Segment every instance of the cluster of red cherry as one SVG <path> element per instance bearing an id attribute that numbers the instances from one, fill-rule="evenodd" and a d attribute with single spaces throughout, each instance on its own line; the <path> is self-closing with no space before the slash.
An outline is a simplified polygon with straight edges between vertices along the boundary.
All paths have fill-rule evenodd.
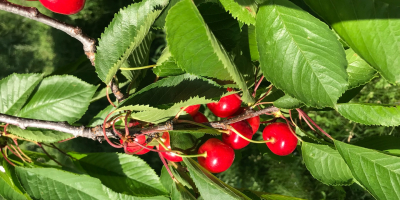
<path id="1" fill-rule="evenodd" d="M 87 0 L 39 0 L 42 5 L 53 12 L 66 15 L 70 15 L 75 14 L 82 10 L 85 4 L 85 1 Z M 36 0 L 27 0 L 30 1 L 38 1 Z"/>
<path id="2" fill-rule="evenodd" d="M 213 173 L 219 173 L 228 169 L 233 163 L 235 156 L 234 150 L 245 148 L 251 142 L 265 143 L 273 153 L 282 156 L 288 155 L 293 152 L 297 145 L 298 139 L 287 124 L 279 122 L 275 122 L 267 125 L 263 131 L 263 139 L 266 141 L 255 141 L 251 140 L 253 136 L 259 128 L 260 124 L 260 117 L 256 116 L 245 120 L 230 124 L 230 129 L 224 132 L 222 136 L 222 141 L 216 138 L 211 138 L 199 147 L 197 157 L 199 164 L 208 170 Z M 242 113 L 246 110 L 240 106 L 242 102 L 239 95 L 233 94 L 220 98 L 219 102 L 206 104 L 214 115 L 223 118 L 230 118 Z M 160 139 L 162 142 L 156 147 L 167 160 L 174 162 L 181 162 L 182 158 L 187 156 L 179 154 L 175 151 L 171 151 L 170 137 L 168 132 L 164 132 Z M 154 146 L 146 146 L 149 148 L 143 148 L 146 144 L 146 135 L 139 135 L 134 139 L 136 143 L 128 143 L 126 151 L 139 155 L 147 153 Z M 200 105 L 192 105 L 183 110 L 193 117 L 195 123 L 204 123 L 209 121 L 199 110 Z M 121 140 L 121 144 L 124 142 Z"/>

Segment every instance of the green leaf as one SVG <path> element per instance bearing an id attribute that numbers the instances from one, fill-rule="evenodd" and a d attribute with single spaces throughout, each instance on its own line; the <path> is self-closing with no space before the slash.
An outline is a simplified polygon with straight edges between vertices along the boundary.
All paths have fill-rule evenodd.
<path id="1" fill-rule="evenodd" d="M 94 178 L 83 175 L 76 175 L 71 173 L 56 169 L 52 168 L 30 168 L 16 167 L 16 173 L 21 181 L 23 186 L 31 197 L 35 199 L 80 199 L 84 200 L 91 199 L 108 199 L 106 194 L 103 190 L 102 185 L 99 180 Z"/>
<path id="2" fill-rule="evenodd" d="M 260 57 L 257 46 L 256 34 L 256 30 L 255 26 L 251 25 L 249 25 L 248 28 L 248 38 L 249 48 L 252 62 L 253 61 L 259 60 Z"/>
<path id="3" fill-rule="evenodd" d="M 135 3 L 125 8 L 121 9 L 119 13 L 115 15 L 112 22 L 110 24 L 105 30 L 101 37 L 97 50 L 95 62 L 96 71 L 100 79 L 107 84 L 110 82 L 113 77 L 135 49 L 140 45 L 148 33 L 151 26 L 162 10 L 168 3 L 168 0 L 145 0 L 139 3 Z"/>
<path id="4" fill-rule="evenodd" d="M 287 0 L 270 0 L 267 4 L 260 7 L 257 18 L 256 34 L 260 56 L 260 61 L 261 69 L 265 77 L 270 81 L 278 88 L 282 89 L 285 93 L 300 100 L 309 106 L 316 107 L 333 107 L 338 99 L 347 88 L 347 75 L 346 70 L 347 62 L 345 58 L 345 53 L 342 46 L 328 26 Z"/>
<path id="5" fill-rule="evenodd" d="M 206 99 L 218 99 L 222 96 L 225 91 L 226 90 L 213 81 L 207 79 L 192 75 L 188 74 L 184 74 L 178 76 L 168 77 L 149 85 L 128 98 L 128 99 L 122 102 L 119 106 L 120 107 L 128 105 L 149 105 L 153 107 L 166 104 L 177 103 L 188 100 L 194 97 L 198 97 Z"/>
<path id="6" fill-rule="evenodd" d="M 329 0 L 305 0 L 306 3 L 332 27 L 347 43 L 356 53 L 373 67 L 387 80 L 391 83 L 400 83 L 400 59 L 397 58 L 400 53 L 399 43 L 400 41 L 400 32 L 396 30 L 400 29 L 400 7 L 387 4 L 381 1 L 369 0 L 337 0 L 333 1 Z"/>
<path id="7" fill-rule="evenodd" d="M 400 106 L 395 106 L 397 105 L 390 106 L 375 104 L 350 103 L 345 103 L 343 104 L 337 104 L 336 109 L 342 116 L 352 121 L 363 124 L 370 125 L 395 126 L 400 125 Z"/>
<path id="8" fill-rule="evenodd" d="M 106 153 L 98 153 L 94 154 L 91 154 L 79 160 L 80 165 L 85 169 L 90 176 L 100 179 L 103 184 L 114 191 L 121 193 L 137 196 L 151 196 L 166 195 L 167 193 L 153 169 L 148 166 L 148 164 L 138 157 L 126 154 Z"/>
<path id="9" fill-rule="evenodd" d="M 237 190 L 223 182 L 217 178 L 212 174 L 205 169 L 192 159 L 188 158 L 182 158 L 187 167 L 193 180 L 195 183 L 201 195 L 204 200 L 222 199 L 226 200 L 231 199 L 251 199 L 246 196 Z"/>
<path id="10" fill-rule="evenodd" d="M 180 68 L 179 68 L 171 54 L 168 47 L 166 47 L 163 51 L 160 57 L 157 62 L 156 67 L 153 68 L 153 73 L 160 77 L 173 76 L 180 75 L 184 73 L 186 73 Z"/>
<path id="11" fill-rule="evenodd" d="M 326 145 L 315 144 L 311 143 L 303 142 L 302 145 L 302 155 L 305 164 L 307 168 L 313 176 L 315 178 L 325 184 L 330 185 L 338 186 L 339 185 L 351 185 L 353 182 L 353 177 L 350 170 L 347 166 L 343 159 L 340 155 L 338 151 Z"/>
<path id="12" fill-rule="evenodd" d="M 104 186 L 103 185 L 103 189 L 109 198 L 111 200 L 170 200 L 170 199 L 164 196 L 160 196 L 146 197 L 140 197 L 132 196 L 115 192 L 109 188 L 108 188 Z"/>
<path id="13" fill-rule="evenodd" d="M 399 191 L 400 185 L 400 157 L 391 156 L 372 150 L 347 144 L 335 140 L 335 145 L 340 154 L 344 159 L 346 163 L 349 167 L 355 179 L 359 182 L 377 199 L 400 199 L 400 195 Z"/>
<path id="14" fill-rule="evenodd" d="M 348 74 L 349 89 L 354 88 L 369 82 L 371 80 L 375 77 L 376 77 L 376 71 L 366 62 L 360 57 L 351 49 L 347 49 L 346 52 L 346 58 L 348 62 L 347 72 Z"/>
<path id="15" fill-rule="evenodd" d="M 6 161 L 2 159 L 2 166 L 0 167 L 3 167 L 4 171 L 0 171 L 0 186 L 1 190 L 0 191 L 0 196 L 6 199 L 28 199 L 24 194 L 24 190 L 20 184 L 15 174 L 15 172 L 14 168 L 9 165 Z"/>
<path id="16" fill-rule="evenodd" d="M 1 80 L 0 81 L 0 92 L 1 90 L 0 99 L 0 113 L 14 115 L 18 112 L 25 103 L 32 92 L 42 79 L 42 76 L 39 74 L 13 74 Z"/>
<path id="17" fill-rule="evenodd" d="M 203 3 L 198 6 L 199 11 L 207 25 L 209 27 L 216 38 L 229 53 L 232 49 L 236 46 L 240 39 L 240 29 L 238 21 L 234 19 L 231 15 L 222 8 L 220 4 L 211 2 Z"/>
<path id="18" fill-rule="evenodd" d="M 190 0 L 183 0 L 175 5 L 169 12 L 166 24 L 167 40 L 171 53 L 179 67 L 189 73 L 204 76 L 215 78 L 222 80 L 233 80 L 243 92 L 242 100 L 247 103 L 251 103 L 255 101 L 251 96 L 247 88 L 247 86 L 242 75 L 236 67 L 232 59 L 227 53 L 221 44 L 217 40 L 206 24 L 193 2 Z"/>
<path id="19" fill-rule="evenodd" d="M 274 106 L 279 107 L 277 108 L 289 109 L 293 109 L 302 107 L 304 104 L 299 100 L 295 98 L 288 96 L 290 95 L 286 95 L 273 102 Z"/>
<path id="20" fill-rule="evenodd" d="M 97 87 L 82 81 L 76 77 L 65 75 L 67 76 L 53 76 L 43 79 L 37 90 L 28 101 L 27 103 L 18 114 L 19 117 L 52 121 L 66 121 L 71 124 L 81 118 L 88 108 L 91 99 L 96 90 Z"/>
<path id="21" fill-rule="evenodd" d="M 51 143 L 60 141 L 71 138 L 75 137 L 71 134 L 57 131 L 45 129 L 29 128 L 25 129 L 21 129 L 18 127 L 11 125 L 7 127 L 7 131 L 19 137 L 29 140 L 37 142 L 42 142 Z"/>
<path id="22" fill-rule="evenodd" d="M 227 11 L 229 11 L 232 15 L 234 17 L 238 20 L 246 24 L 255 24 L 256 13 L 258 8 L 256 3 L 255 0 L 220 0 L 221 3 Z"/>

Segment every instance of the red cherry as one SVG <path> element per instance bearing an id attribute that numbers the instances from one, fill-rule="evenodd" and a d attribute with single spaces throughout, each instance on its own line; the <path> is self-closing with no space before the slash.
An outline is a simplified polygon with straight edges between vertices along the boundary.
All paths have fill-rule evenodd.
<path id="1" fill-rule="evenodd" d="M 242 102 L 239 95 L 235 94 L 233 94 L 221 98 L 219 101 L 219 102 L 208 103 L 207 106 L 211 111 L 215 115 L 222 118 L 228 117 L 234 114 L 240 107 Z"/>
<path id="2" fill-rule="evenodd" d="M 257 116 L 247 119 L 246 120 L 252 128 L 253 132 L 254 135 L 258 130 L 260 125 L 260 117 L 258 116 Z M 245 108 L 241 107 L 234 115 L 239 115 L 243 113 Z"/>
<path id="3" fill-rule="evenodd" d="M 147 149 L 146 149 L 140 146 L 135 143 L 128 143 L 127 146 L 127 151 L 131 153 L 135 153 L 137 155 L 142 155 L 147 153 L 151 150 Z M 140 144 L 145 146 L 146 144 L 146 139 L 145 135 L 140 135 L 136 137 L 135 137 L 134 141 L 138 142 Z M 120 143 L 123 144 L 123 140 L 121 138 Z M 155 146 L 148 146 L 146 147 L 152 148 Z M 143 149 L 140 151 L 138 150 Z"/>
<path id="4" fill-rule="evenodd" d="M 206 152 L 207 156 L 205 157 L 198 157 L 198 161 L 200 165 L 207 169 L 209 171 L 213 173 L 219 173 L 224 171 L 228 169 L 232 164 L 234 160 L 235 156 L 234 150 L 232 148 L 221 141 L 215 138 L 212 138 L 208 140 L 202 145 L 201 145 L 198 151 L 198 154 L 202 154 L 202 153 Z"/>
<path id="5" fill-rule="evenodd" d="M 178 156 L 177 155 L 177 154 L 170 152 L 162 152 L 161 154 L 168 160 L 174 162 L 179 162 L 183 161 L 182 157 Z M 170 137 L 168 132 L 164 132 L 162 136 L 162 139 L 164 139 L 164 145 L 169 149 L 167 150 L 171 150 L 170 141 Z M 159 145 L 159 149 L 161 150 L 165 150 L 165 148 L 161 145 Z"/>
<path id="6" fill-rule="evenodd" d="M 192 116 L 196 114 L 199 110 L 201 105 L 199 104 L 195 105 L 193 105 L 188 107 L 184 110 L 185 112 Z"/>
<path id="7" fill-rule="evenodd" d="M 266 140 L 275 139 L 273 140 L 275 141 L 266 143 L 266 144 L 273 153 L 281 156 L 285 156 L 290 154 L 294 151 L 297 146 L 298 140 L 296 136 L 292 133 L 287 124 L 280 122 L 274 122 L 276 123 L 272 123 L 265 127 L 263 131 L 263 139 Z"/>
<path id="8" fill-rule="evenodd" d="M 192 116 L 193 120 L 198 123 L 202 123 L 209 122 L 209 121 L 204 114 L 203 114 L 199 112 L 197 113 L 196 114 Z"/>
<path id="9" fill-rule="evenodd" d="M 248 145 L 250 142 L 246 140 L 245 140 L 237 134 L 231 130 L 230 129 L 229 134 L 223 134 L 222 137 L 222 141 L 234 149 L 241 149 Z M 252 139 L 253 134 L 254 136 L 251 126 L 246 122 L 248 121 L 240 121 L 229 125 L 231 125 L 235 130 L 236 130 L 244 136 L 249 139 Z"/>
<path id="10" fill-rule="evenodd" d="M 43 6 L 52 11 L 56 13 L 67 15 L 75 14 L 82 10 L 85 4 L 85 0 L 39 0 Z"/>

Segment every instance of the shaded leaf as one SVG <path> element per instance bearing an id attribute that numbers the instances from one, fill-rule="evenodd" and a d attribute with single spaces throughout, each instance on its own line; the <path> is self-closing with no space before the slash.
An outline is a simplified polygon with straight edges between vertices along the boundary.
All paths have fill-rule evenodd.
<path id="1" fill-rule="evenodd" d="M 282 89 L 285 93 L 300 100 L 309 106 L 318 107 L 333 107 L 339 98 L 346 89 L 347 85 L 347 77 L 346 68 L 347 64 L 342 46 L 328 26 L 287 0 L 272 0 L 260 7 L 257 17 L 256 33 L 260 58 L 261 69 L 265 77 L 270 81 L 278 88 Z"/>
<path id="2" fill-rule="evenodd" d="M 18 114 L 19 117 L 52 121 L 66 121 L 71 124 L 81 118 L 81 117 L 86 111 L 89 105 L 91 99 L 96 90 L 97 87 L 82 81 L 75 77 L 66 75 L 68 76 L 53 76 L 43 79 L 38 88 Z"/>
<path id="3" fill-rule="evenodd" d="M 355 179 L 359 182 L 377 199 L 400 199 L 400 181 L 400 157 L 391 156 L 372 150 L 347 144 L 335 140 L 335 145 L 340 154 L 344 159 L 346 163 L 349 167 Z"/>
<path id="4" fill-rule="evenodd" d="M 175 5 L 169 12 L 167 17 L 166 28 L 168 45 L 172 55 L 175 59 L 178 66 L 187 72 L 193 74 L 215 78 L 222 80 L 233 80 L 243 92 L 242 100 L 245 102 L 250 103 L 254 102 L 247 88 L 247 86 L 242 75 L 236 67 L 232 59 L 227 53 L 221 44 L 217 40 L 206 24 L 193 2 L 190 0 L 183 0 Z M 185 27 L 181 25 L 185 23 Z"/>
<path id="5" fill-rule="evenodd" d="M 336 109 L 342 116 L 352 121 L 363 124 L 370 125 L 395 126 L 400 125 L 400 107 L 395 105 L 391 106 L 382 105 L 376 104 L 350 103 L 345 103 L 343 104 L 337 104 Z"/>
<path id="6" fill-rule="evenodd" d="M 337 0 L 333 1 L 329 0 L 305 0 L 306 3 L 332 27 L 347 43 L 356 53 L 373 67 L 387 80 L 391 83 L 400 83 L 400 61 L 399 57 L 400 51 L 399 45 L 400 39 L 400 32 L 396 30 L 400 29 L 400 7 L 387 4 L 379 0 Z"/>
<path id="7" fill-rule="evenodd" d="M 226 200 L 231 199 L 250 199 L 242 193 L 230 186 L 220 180 L 213 175 L 205 169 L 192 159 L 188 158 L 183 158 L 184 163 L 186 164 L 191 176 L 197 187 L 201 195 L 204 200 L 222 199 Z"/>
<path id="8" fill-rule="evenodd" d="M 352 174 L 350 170 L 347 166 L 343 159 L 340 155 L 338 151 L 329 146 L 303 142 L 302 145 L 302 156 L 304 160 L 305 164 L 307 168 L 313 176 L 315 178 L 325 184 L 330 185 L 351 185 L 353 182 L 353 178 Z"/>
<path id="9" fill-rule="evenodd" d="M 198 6 L 199 11 L 207 25 L 211 30 L 214 35 L 221 44 L 222 44 L 226 51 L 230 51 L 236 46 L 239 41 L 240 37 L 240 29 L 238 21 L 234 19 L 231 15 L 222 8 L 220 4 L 211 2 L 203 3 Z"/>
<path id="10" fill-rule="evenodd" d="M 376 77 L 376 71 L 366 62 L 360 57 L 351 49 L 347 49 L 346 52 L 346 58 L 348 62 L 347 72 L 348 74 L 349 89 L 354 88 L 369 82 L 369 81 L 375 77 Z"/>
<path id="11" fill-rule="evenodd" d="M 39 74 L 13 74 L 1 80 L 0 81 L 0 113 L 14 115 L 20 110 L 25 103 L 32 92 L 42 79 L 42 76 Z"/>
<path id="12" fill-rule="evenodd" d="M 142 42 L 146 36 L 151 26 L 162 10 L 168 3 L 168 0 L 145 0 L 141 2 L 132 4 L 125 8 L 121 9 L 119 13 L 115 15 L 112 21 L 101 36 L 97 50 L 95 62 L 96 71 L 99 77 L 104 83 L 108 84 L 117 71 L 128 58 L 131 54 Z"/>
<path id="13" fill-rule="evenodd" d="M 400 156 L 400 138 L 387 135 L 382 135 L 378 136 L 374 136 L 362 139 L 362 140 L 357 141 L 354 145 L 377 150 Z"/>
<path id="14" fill-rule="evenodd" d="M 219 99 L 225 91 L 221 86 L 210 80 L 196 76 L 188 74 L 184 74 L 178 76 L 168 77 L 149 85 L 128 98 L 128 99 L 122 102 L 119 106 L 120 107 L 128 105 L 149 105 L 154 107 L 166 104 L 177 103 L 188 100 L 194 97 L 198 97 L 206 99 Z"/>

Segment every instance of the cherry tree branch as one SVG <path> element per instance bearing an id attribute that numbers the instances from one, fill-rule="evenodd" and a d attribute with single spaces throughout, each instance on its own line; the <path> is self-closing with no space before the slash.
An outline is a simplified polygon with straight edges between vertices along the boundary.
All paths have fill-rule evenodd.
<path id="1" fill-rule="evenodd" d="M 103 133 L 102 129 L 98 126 L 99 127 L 87 127 L 81 126 L 79 127 L 70 125 L 64 122 L 54 122 L 41 120 L 22 118 L 12 116 L 4 114 L 0 114 L 0 122 L 8 124 L 14 125 L 22 129 L 25 129 L 29 127 L 45 129 L 58 131 L 72 134 L 75 137 L 83 137 L 101 141 L 103 137 Z M 115 137 L 114 133 L 112 133 L 110 129 L 106 131 L 108 137 Z"/>
<path id="2" fill-rule="evenodd" d="M 45 129 L 58 131 L 72 134 L 75 137 L 83 137 L 95 140 L 102 141 L 104 140 L 103 130 L 101 125 L 95 127 L 73 126 L 67 123 L 63 122 L 54 122 L 41 120 L 22 118 L 8 115 L 4 114 L 0 114 L 0 122 L 3 123 L 14 125 L 22 129 L 25 129 L 29 127 Z M 273 106 L 256 111 L 252 110 L 247 110 L 242 114 L 232 118 L 220 121 L 214 122 L 202 123 L 205 125 L 217 129 L 227 129 L 229 124 L 230 124 L 264 114 L 279 111 L 279 109 Z M 143 128 L 129 128 L 130 135 L 145 134 L 150 135 L 155 133 L 173 130 L 186 130 L 189 128 L 199 128 L 198 126 L 190 124 L 177 123 L 175 124 L 171 121 L 169 121 L 164 124 L 156 126 Z M 118 138 L 114 132 L 110 129 L 106 129 L 106 135 L 111 138 Z"/>
<path id="3" fill-rule="evenodd" d="M 6 0 L 0 0 L 0 10 L 4 10 L 4 11 L 16 14 L 45 24 L 62 31 L 81 42 L 83 44 L 83 48 L 88 58 L 91 62 L 94 67 L 95 54 L 96 50 L 95 41 L 82 33 L 82 31 L 79 27 L 75 27 L 59 21 L 43 14 L 39 12 L 37 8 L 33 7 L 27 7 L 11 3 Z"/>

